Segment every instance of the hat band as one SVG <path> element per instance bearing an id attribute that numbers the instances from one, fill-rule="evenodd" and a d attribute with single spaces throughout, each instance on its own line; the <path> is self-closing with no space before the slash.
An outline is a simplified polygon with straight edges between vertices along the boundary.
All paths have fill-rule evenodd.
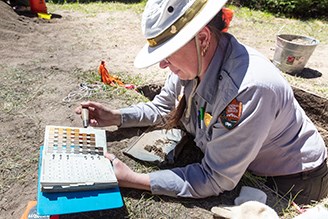
<path id="1" fill-rule="evenodd" d="M 208 0 L 196 0 L 191 6 L 188 10 L 186 10 L 185 14 L 181 17 L 173 24 L 162 33 L 158 36 L 154 38 L 147 39 L 148 42 L 150 47 L 154 47 L 162 43 L 163 43 L 169 39 L 177 33 L 194 17 L 201 9 L 205 4 Z"/>

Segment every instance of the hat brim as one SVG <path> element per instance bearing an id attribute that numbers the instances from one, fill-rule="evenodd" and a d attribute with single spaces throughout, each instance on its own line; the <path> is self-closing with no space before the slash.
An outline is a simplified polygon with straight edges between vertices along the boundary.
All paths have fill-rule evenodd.
<path id="1" fill-rule="evenodd" d="M 155 64 L 166 58 L 178 50 L 190 41 L 201 29 L 207 25 L 216 14 L 220 11 L 227 1 L 227 0 L 220 1 L 216 0 L 208 0 L 205 5 L 197 15 L 188 23 L 174 36 L 170 39 L 163 43 L 155 47 L 150 47 L 148 43 L 140 50 L 136 57 L 134 61 L 134 66 L 137 68 L 145 68 Z"/>

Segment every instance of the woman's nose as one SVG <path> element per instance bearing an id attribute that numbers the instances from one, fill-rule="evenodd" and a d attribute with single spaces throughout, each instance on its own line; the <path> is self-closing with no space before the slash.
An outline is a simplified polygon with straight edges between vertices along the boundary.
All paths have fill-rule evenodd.
<path id="1" fill-rule="evenodd" d="M 163 59 L 165 60 L 160 61 L 159 66 L 160 68 L 164 69 L 169 66 L 170 63 L 169 62 L 167 59 Z"/>

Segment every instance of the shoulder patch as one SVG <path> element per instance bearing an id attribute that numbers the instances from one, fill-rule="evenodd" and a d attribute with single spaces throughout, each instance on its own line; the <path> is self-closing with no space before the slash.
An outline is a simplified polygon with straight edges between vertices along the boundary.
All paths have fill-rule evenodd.
<path id="1" fill-rule="evenodd" d="M 224 127 L 230 130 L 234 128 L 237 124 L 240 119 L 242 112 L 242 103 L 235 98 L 229 104 L 223 111 L 220 115 L 219 118 L 221 122 Z"/>

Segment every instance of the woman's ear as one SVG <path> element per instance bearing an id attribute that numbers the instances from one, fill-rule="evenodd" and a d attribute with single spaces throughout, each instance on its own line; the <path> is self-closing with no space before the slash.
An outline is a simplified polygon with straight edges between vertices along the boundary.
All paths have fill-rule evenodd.
<path id="1" fill-rule="evenodd" d="M 209 27 L 205 26 L 198 34 L 198 39 L 200 43 L 200 45 L 201 47 L 205 47 L 210 42 L 211 38 L 211 31 Z"/>

